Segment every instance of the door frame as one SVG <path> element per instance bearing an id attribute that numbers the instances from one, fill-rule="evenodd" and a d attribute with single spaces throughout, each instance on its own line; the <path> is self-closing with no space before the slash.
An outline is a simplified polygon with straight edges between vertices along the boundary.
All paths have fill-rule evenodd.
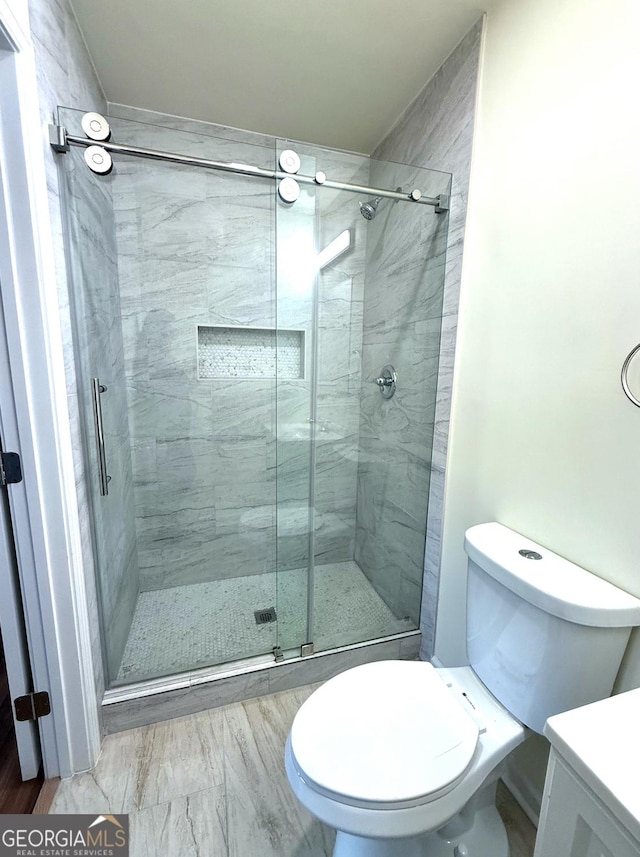
<path id="1" fill-rule="evenodd" d="M 92 660 L 92 645 L 73 459 L 73 450 L 57 292 L 56 267 L 46 179 L 44 133 L 40 113 L 35 58 L 29 32 L 27 1 L 0 0 L 0 80 L 5 96 L 2 103 L 0 154 L 3 181 L 0 200 L 5 223 L 5 249 L 9 255 L 9 265 L 5 264 L 1 297 L 4 311 L 6 344 L 11 378 L 1 387 L 4 449 L 21 453 L 24 480 L 8 489 L 30 659 L 35 689 L 49 691 L 52 714 L 38 721 L 45 777 L 64 776 L 93 767 L 100 749 L 99 703 Z"/>
<path id="2" fill-rule="evenodd" d="M 6 491 L 0 488 L 0 590 L 2 594 L 0 601 L 0 634 L 2 641 L 7 679 L 11 701 L 33 692 L 32 669 L 22 604 L 22 594 L 13 534 L 8 486 Z M 15 738 L 22 780 L 32 779 L 38 775 L 42 762 L 42 756 L 37 721 L 17 721 L 12 703 Z M 5 396 L 4 391 L 8 389 L 9 366 L 7 358 L 2 303 L 0 299 L 0 450 L 3 450 L 3 421 Z M 5 239 L 3 217 L 3 206 L 0 205 L 0 296 L 3 278 L 2 273 Z"/>

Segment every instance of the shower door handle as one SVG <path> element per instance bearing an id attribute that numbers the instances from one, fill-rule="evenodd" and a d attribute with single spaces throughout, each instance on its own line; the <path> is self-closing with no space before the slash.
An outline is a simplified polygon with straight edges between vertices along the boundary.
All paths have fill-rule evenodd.
<path id="1" fill-rule="evenodd" d="M 98 378 L 92 378 L 92 396 L 96 443 L 100 494 L 103 496 L 108 496 L 108 484 L 111 478 L 107 473 L 106 451 L 105 447 L 103 417 L 102 418 L 101 395 L 107 390 L 106 386 L 101 385 Z"/>

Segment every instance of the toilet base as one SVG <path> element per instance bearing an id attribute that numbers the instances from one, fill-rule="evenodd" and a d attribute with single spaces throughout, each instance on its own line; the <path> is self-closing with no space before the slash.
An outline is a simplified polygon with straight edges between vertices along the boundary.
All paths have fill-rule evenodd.
<path id="1" fill-rule="evenodd" d="M 386 839 L 361 837 L 338 831 L 332 857 L 509 857 L 509 846 L 505 827 L 495 805 L 496 782 L 480 790 L 461 812 L 441 829 L 413 837 Z"/>

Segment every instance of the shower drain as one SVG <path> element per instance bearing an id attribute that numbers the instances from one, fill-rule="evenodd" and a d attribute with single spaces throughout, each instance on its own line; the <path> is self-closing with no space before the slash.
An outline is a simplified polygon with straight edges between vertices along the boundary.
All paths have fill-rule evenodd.
<path id="1" fill-rule="evenodd" d="M 257 625 L 273 622 L 277 620 L 276 612 L 274 606 L 269 608 L 262 609 L 254 612 L 255 620 Z"/>

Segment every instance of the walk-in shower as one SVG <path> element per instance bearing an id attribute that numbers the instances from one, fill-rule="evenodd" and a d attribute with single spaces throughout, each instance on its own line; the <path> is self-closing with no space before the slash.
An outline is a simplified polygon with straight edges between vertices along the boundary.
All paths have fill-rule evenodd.
<path id="1" fill-rule="evenodd" d="M 413 632 L 418 628 L 439 348 L 450 175 L 190 121 L 178 128 L 110 116 L 111 138 L 88 139 L 92 127 L 77 110 L 60 109 L 59 126 L 52 132 L 64 185 L 76 355 L 108 686 L 116 687 L 253 659 L 280 661 Z M 373 220 L 378 203 L 398 200 Z"/>

